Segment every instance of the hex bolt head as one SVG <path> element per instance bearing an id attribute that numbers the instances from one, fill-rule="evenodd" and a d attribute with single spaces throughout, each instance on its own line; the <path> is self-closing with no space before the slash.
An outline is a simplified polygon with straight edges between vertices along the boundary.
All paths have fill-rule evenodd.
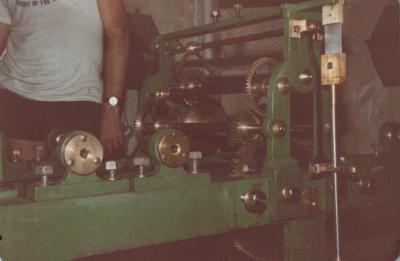
<path id="1" fill-rule="evenodd" d="M 53 166 L 49 165 L 40 165 L 36 167 L 34 171 L 36 175 L 41 176 L 49 176 L 54 174 L 54 170 Z"/>
<path id="2" fill-rule="evenodd" d="M 194 152 L 190 152 L 189 155 L 189 159 L 193 160 L 197 160 L 202 159 L 202 152 L 198 151 L 192 151 Z"/>
<path id="3" fill-rule="evenodd" d="M 105 169 L 108 171 L 113 170 L 117 170 L 117 162 L 115 161 L 107 161 L 105 164 Z"/>
<path id="4" fill-rule="evenodd" d="M 134 166 L 149 166 L 150 164 L 150 159 L 146 157 L 137 157 L 133 159 L 133 162 Z"/>

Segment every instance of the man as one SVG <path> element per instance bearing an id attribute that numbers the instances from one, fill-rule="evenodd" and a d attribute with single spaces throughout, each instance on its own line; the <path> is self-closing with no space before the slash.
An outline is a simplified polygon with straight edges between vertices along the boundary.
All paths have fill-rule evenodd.
<path id="1" fill-rule="evenodd" d="M 0 63 L 0 125 L 0 129 L 7 135 L 10 148 L 22 150 L 22 159 L 27 160 L 34 158 L 34 148 L 43 144 L 47 136 L 53 129 L 80 130 L 90 131 L 98 135 L 107 153 L 112 154 L 118 152 L 123 145 L 123 136 L 121 114 L 121 105 L 125 93 L 124 88 L 128 55 L 129 41 L 123 0 L 0 0 L 0 52 L 6 50 Z"/>

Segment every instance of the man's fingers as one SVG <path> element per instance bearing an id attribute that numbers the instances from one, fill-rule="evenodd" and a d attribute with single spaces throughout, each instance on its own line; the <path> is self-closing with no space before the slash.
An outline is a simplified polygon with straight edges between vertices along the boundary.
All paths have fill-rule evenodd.
<path id="1" fill-rule="evenodd" d="M 113 138 L 105 139 L 103 140 L 103 144 L 105 152 L 106 155 L 111 156 L 114 154 L 116 154 L 120 155 L 124 146 L 123 137 L 115 137 L 117 138 Z"/>

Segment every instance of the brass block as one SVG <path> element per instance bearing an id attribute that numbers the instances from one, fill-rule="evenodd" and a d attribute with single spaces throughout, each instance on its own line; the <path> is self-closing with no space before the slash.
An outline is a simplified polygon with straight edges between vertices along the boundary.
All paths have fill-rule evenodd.
<path id="1" fill-rule="evenodd" d="M 341 23 L 343 23 L 344 19 L 344 11 L 343 7 L 344 1 L 340 0 L 337 4 L 324 6 L 322 12 L 322 24 L 325 25 Z"/>
<path id="2" fill-rule="evenodd" d="M 340 53 L 338 54 L 329 54 L 321 56 L 321 81 L 322 85 L 335 85 L 342 84 L 345 82 L 347 75 L 347 69 L 346 71 L 347 64 L 346 53 Z"/>
<path id="3" fill-rule="evenodd" d="M 289 23 L 289 28 L 290 28 L 289 32 L 289 36 L 292 38 L 296 38 L 300 39 L 301 37 L 302 32 L 308 31 L 307 30 L 307 20 L 290 20 Z"/>

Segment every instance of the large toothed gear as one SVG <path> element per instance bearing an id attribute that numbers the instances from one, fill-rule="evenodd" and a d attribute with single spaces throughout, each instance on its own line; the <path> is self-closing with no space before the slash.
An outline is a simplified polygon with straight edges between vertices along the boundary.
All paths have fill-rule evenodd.
<path id="1" fill-rule="evenodd" d="M 266 97 L 268 93 L 268 87 L 273 71 L 277 64 L 277 61 L 271 58 L 264 57 L 255 61 L 248 71 L 246 79 L 246 92 L 249 102 L 250 106 L 255 113 L 260 116 L 266 117 Z"/>

